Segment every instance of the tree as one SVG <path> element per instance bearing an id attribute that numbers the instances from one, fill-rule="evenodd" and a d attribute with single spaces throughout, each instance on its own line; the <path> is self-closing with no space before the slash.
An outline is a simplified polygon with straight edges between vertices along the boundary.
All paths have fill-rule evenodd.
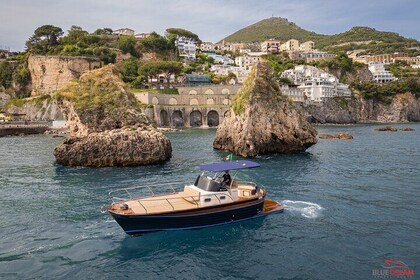
<path id="1" fill-rule="evenodd" d="M 46 54 L 54 49 L 53 48 L 59 44 L 58 40 L 59 36 L 60 38 L 63 34 L 62 28 L 51 25 L 44 25 L 39 27 L 34 31 L 34 35 L 31 36 L 26 43 L 26 47 L 31 51 L 35 53 L 42 54 Z"/>
<path id="2" fill-rule="evenodd" d="M 81 41 L 84 37 L 88 35 L 89 33 L 78 26 L 71 26 L 70 30 L 68 30 L 68 34 L 62 40 L 63 44 L 72 44 L 74 45 Z"/>
<path id="3" fill-rule="evenodd" d="M 167 36 L 171 41 L 171 38 L 179 36 L 182 37 L 186 37 L 190 39 L 195 41 L 197 43 L 201 43 L 201 41 L 198 36 L 198 35 L 188 30 L 180 28 L 167 28 L 166 31 Z"/>
<path id="4" fill-rule="evenodd" d="M 116 44 L 116 46 L 124 53 L 129 53 L 133 56 L 136 57 L 140 56 L 139 55 L 136 49 L 136 43 L 137 41 L 135 37 L 133 36 L 121 36 L 117 39 Z"/>
<path id="5" fill-rule="evenodd" d="M 171 44 L 166 37 L 161 36 L 155 32 L 152 32 L 151 35 L 146 38 L 142 39 L 139 43 L 142 49 L 145 51 L 160 53 L 164 53 L 171 50 L 174 50 L 175 46 L 176 45 L 171 45 Z"/>
<path id="6" fill-rule="evenodd" d="M 0 63 L 0 86 L 4 87 L 6 89 L 11 87 L 12 85 L 13 73 L 13 69 L 9 62 L 8 61 L 4 61 Z"/>
<path id="7" fill-rule="evenodd" d="M 111 35 L 113 34 L 113 30 L 110 28 L 102 28 L 104 29 L 100 29 L 94 30 L 96 31 L 92 34 L 97 35 Z"/>
<path id="8" fill-rule="evenodd" d="M 157 78 L 158 75 L 161 74 L 165 75 L 167 82 L 169 88 L 171 74 L 172 75 L 179 75 L 182 71 L 183 68 L 181 63 L 177 61 L 153 61 L 142 65 L 139 69 L 139 74 L 142 75 L 152 78 Z"/>
<path id="9" fill-rule="evenodd" d="M 127 60 L 123 61 L 120 68 L 120 73 L 121 71 L 123 81 L 127 83 L 131 83 L 131 82 L 135 81 L 138 76 L 139 62 L 137 59 L 132 58 L 132 59 Z"/>

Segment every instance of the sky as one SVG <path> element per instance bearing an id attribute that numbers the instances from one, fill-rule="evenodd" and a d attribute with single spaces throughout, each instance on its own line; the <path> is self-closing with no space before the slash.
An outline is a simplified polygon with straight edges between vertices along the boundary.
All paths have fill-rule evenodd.
<path id="1" fill-rule="evenodd" d="M 98 28 L 108 27 L 114 29 L 125 27 L 133 29 L 138 33 L 155 31 L 163 35 L 165 29 L 171 27 L 185 28 L 199 35 L 201 40 L 206 41 L 216 42 L 240 29 L 264 19 L 272 16 L 286 18 L 304 29 L 323 34 L 335 34 L 344 32 L 354 26 L 369 26 L 378 30 L 396 32 L 403 36 L 420 40 L 420 0 L 354 0 L 350 1 L 332 0 L 266 0 L 262 1 L 236 0 L 161 0 L 157 1 L 147 0 L 4 0 L 0 0 L 0 48 L 8 48 L 12 51 L 24 51 L 25 42 L 33 33 L 36 28 L 46 24 L 50 24 L 61 27 L 65 32 L 73 25 L 79 26 L 91 33 Z"/>

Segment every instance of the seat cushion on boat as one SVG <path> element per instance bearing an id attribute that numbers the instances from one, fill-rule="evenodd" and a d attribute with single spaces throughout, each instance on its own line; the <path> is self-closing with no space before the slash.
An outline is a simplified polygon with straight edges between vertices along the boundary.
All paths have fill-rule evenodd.
<path id="1" fill-rule="evenodd" d="M 181 196 L 182 196 L 183 199 L 191 203 L 196 204 L 199 202 L 200 198 L 200 192 L 193 189 L 188 186 L 185 186 L 184 189 L 184 191 Z"/>

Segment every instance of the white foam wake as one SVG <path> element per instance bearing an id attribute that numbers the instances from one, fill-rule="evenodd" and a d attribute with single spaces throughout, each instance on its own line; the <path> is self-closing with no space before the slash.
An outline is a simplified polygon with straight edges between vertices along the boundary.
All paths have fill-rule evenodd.
<path id="1" fill-rule="evenodd" d="M 299 213 L 304 217 L 309 218 L 315 218 L 319 216 L 324 208 L 319 205 L 315 203 L 302 201 L 297 201 L 285 200 L 281 202 L 287 211 Z"/>

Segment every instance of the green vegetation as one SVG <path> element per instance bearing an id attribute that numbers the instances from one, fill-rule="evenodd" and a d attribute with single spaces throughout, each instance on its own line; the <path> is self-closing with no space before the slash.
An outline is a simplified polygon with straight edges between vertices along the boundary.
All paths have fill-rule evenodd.
<path id="1" fill-rule="evenodd" d="M 201 43 L 201 41 L 198 36 L 198 35 L 188 30 L 187 30 L 180 28 L 168 28 L 167 30 L 166 28 L 167 37 L 171 39 L 170 40 L 175 37 L 176 38 L 177 36 L 190 38 L 191 39 L 198 43 Z"/>
<path id="2" fill-rule="evenodd" d="M 286 19 L 277 17 L 270 17 L 272 18 L 265 19 L 242 29 L 223 39 L 227 42 L 251 42 L 262 41 L 273 38 L 278 40 L 285 41 L 293 38 L 302 41 L 312 40 L 312 41 L 316 42 L 322 38 L 327 35 L 322 35 L 302 29 L 295 24 L 290 22 Z"/>
<path id="3" fill-rule="evenodd" d="M 396 81 L 385 84 L 379 84 L 372 82 L 355 83 L 351 85 L 355 89 L 366 99 L 371 99 L 382 102 L 386 104 L 390 104 L 392 100 L 391 98 L 397 94 L 406 92 L 410 92 L 418 98 L 420 97 L 420 81 L 415 79 L 411 78 L 406 80 L 400 81 Z"/>
<path id="4" fill-rule="evenodd" d="M 139 41 L 139 46 L 141 51 L 144 52 L 153 52 L 158 54 L 162 56 L 167 56 L 170 54 L 174 54 L 176 49 L 175 46 L 175 42 L 169 40 L 165 37 L 160 35 L 155 32 L 152 32 L 150 36 L 146 38 Z"/>
<path id="5" fill-rule="evenodd" d="M 240 115 L 245 112 L 245 108 L 247 103 L 248 103 L 250 97 L 251 91 L 254 85 L 254 80 L 256 74 L 254 70 L 253 72 L 251 72 L 247 79 L 245 81 L 242 87 L 237 95 L 235 95 L 232 101 L 232 108 L 234 112 L 236 115 Z"/>
<path id="6" fill-rule="evenodd" d="M 183 68 L 182 63 L 181 63 L 177 61 L 163 61 L 157 60 L 159 61 L 154 61 L 143 64 L 139 69 L 139 74 L 149 78 L 159 80 L 157 75 L 164 74 L 165 76 L 165 80 L 166 78 L 168 86 L 169 88 L 171 74 L 176 76 L 180 74 L 182 72 Z"/>
<path id="7" fill-rule="evenodd" d="M 277 78 L 279 79 L 279 76 L 286 70 L 292 69 L 293 68 L 297 65 L 305 64 L 306 63 L 302 60 L 290 60 L 287 53 L 281 53 L 277 55 L 275 54 L 271 54 L 263 56 L 262 58 L 269 62 L 270 66 L 272 67 Z"/>
<path id="8" fill-rule="evenodd" d="M 396 77 L 400 79 L 409 78 L 419 78 L 420 76 L 420 70 L 412 68 L 407 62 L 403 61 L 399 61 L 397 60 L 396 62 L 388 65 L 386 65 L 386 70 L 388 70 Z"/>
<path id="9" fill-rule="evenodd" d="M 0 64 L 0 87 L 4 87 L 6 89 L 10 88 L 12 86 L 13 76 L 13 68 L 9 62 L 7 61 L 2 61 Z"/>
<path id="10" fill-rule="evenodd" d="M 107 40 L 103 35 L 89 34 L 88 32 L 77 26 L 72 26 L 65 37 L 61 37 L 63 34 L 61 28 L 50 25 L 45 25 L 36 29 L 34 33 L 26 43 L 28 51 L 34 54 L 45 55 L 58 55 L 77 56 L 81 55 L 86 56 L 93 56 L 98 57 L 106 64 L 115 62 L 116 54 L 113 48 L 121 47 L 125 51 L 132 51 L 131 45 L 123 40 L 117 43 L 111 40 Z"/>

